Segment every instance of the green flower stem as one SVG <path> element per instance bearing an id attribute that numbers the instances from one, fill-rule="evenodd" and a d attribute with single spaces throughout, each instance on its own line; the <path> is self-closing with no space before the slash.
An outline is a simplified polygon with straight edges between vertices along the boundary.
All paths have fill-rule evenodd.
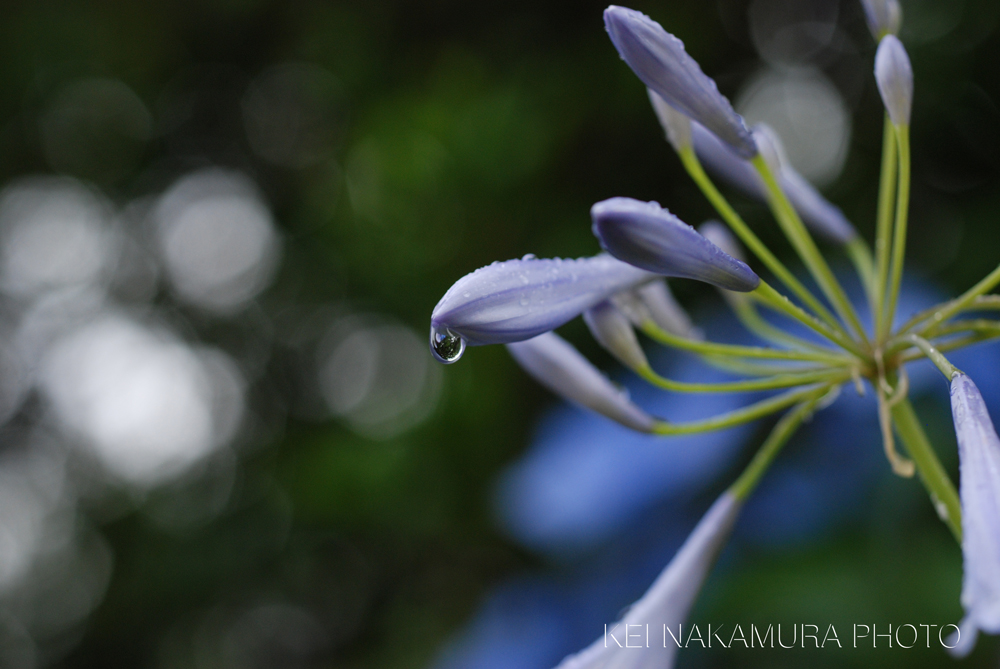
<path id="1" fill-rule="evenodd" d="M 950 301 L 940 305 L 928 315 L 919 321 L 914 319 L 900 330 L 901 334 L 910 331 L 923 321 L 928 320 L 931 322 L 925 324 L 918 330 L 918 334 L 923 334 L 932 327 L 944 322 L 973 305 L 976 299 L 994 288 L 1000 281 L 1000 264 L 993 271 L 960 296 Z"/>
<path id="2" fill-rule="evenodd" d="M 980 310 L 985 311 L 1000 310 L 1000 295 L 978 295 L 957 312 L 952 315 L 967 311 L 976 311 Z M 948 303 L 935 305 L 916 314 L 900 328 L 900 332 L 906 332 L 910 330 L 920 323 L 929 318 L 944 307 L 950 306 L 950 302 Z M 936 330 L 943 321 L 937 319 L 937 324 L 928 326 L 927 330 Z"/>
<path id="3" fill-rule="evenodd" d="M 892 407 L 892 416 L 896 430 L 913 460 L 924 484 L 931 496 L 934 506 L 942 520 L 948 525 L 959 544 L 962 538 L 960 501 L 954 486 L 941 464 L 928 440 L 908 399 L 903 399 Z"/>
<path id="4" fill-rule="evenodd" d="M 821 351 L 826 350 L 817 344 L 787 333 L 768 322 L 761 316 L 752 300 L 747 295 L 725 290 L 724 296 L 730 307 L 740 321 L 750 332 L 771 343 L 775 344 Z"/>
<path id="5" fill-rule="evenodd" d="M 861 236 L 856 236 L 843 247 L 854 265 L 859 276 L 870 304 L 875 305 L 875 286 L 874 263 L 870 249 Z"/>
<path id="6" fill-rule="evenodd" d="M 894 316 L 901 284 L 906 246 L 910 181 L 909 127 L 905 125 L 895 126 L 899 164 L 898 185 L 892 251 L 891 270 L 887 301 L 877 323 L 876 331 L 878 340 L 883 341 L 889 333 Z"/>
<path id="7" fill-rule="evenodd" d="M 787 297 L 779 293 L 762 279 L 760 285 L 750 294 L 769 306 L 782 312 L 824 336 L 841 347 L 858 355 L 864 355 L 857 343 L 837 330 L 832 330 L 820 321 L 792 303 Z"/>
<path id="8" fill-rule="evenodd" d="M 995 331 L 987 333 L 978 333 L 963 337 L 947 340 L 943 342 L 935 342 L 935 348 L 940 352 L 945 352 L 962 348 L 978 343 L 985 342 L 1000 337 L 1000 332 Z M 918 349 L 914 350 L 912 349 L 901 354 L 899 358 L 900 363 L 908 362 L 925 357 L 924 352 Z"/>
<path id="9" fill-rule="evenodd" d="M 661 435 L 676 435 L 698 433 L 719 430 L 742 424 L 770 414 L 808 398 L 820 392 L 824 393 L 850 378 L 848 373 L 839 378 L 819 386 L 809 386 L 805 388 L 789 391 L 747 406 L 740 409 L 703 420 L 684 423 L 671 423 L 659 420 L 654 426 L 653 433 Z"/>
<path id="10" fill-rule="evenodd" d="M 893 206 L 894 196 L 896 192 L 896 166 L 897 156 L 895 142 L 895 131 L 890 118 L 886 112 L 883 133 L 882 161 L 879 188 L 875 247 L 876 261 L 875 301 L 873 303 L 873 318 L 877 327 L 881 322 L 885 300 L 886 288 L 888 283 L 891 242 Z"/>
<path id="11" fill-rule="evenodd" d="M 785 267 L 750 229 L 717 189 L 703 169 L 692 147 L 685 147 L 678 154 L 688 173 L 720 215 L 741 240 L 787 288 L 793 292 L 801 301 L 821 319 L 834 329 L 843 329 L 833 314 Z"/>
<path id="12" fill-rule="evenodd" d="M 809 417 L 815 406 L 823 397 L 825 393 L 818 392 L 811 397 L 783 416 L 774 427 L 768 437 L 738 479 L 730 486 L 729 491 L 739 500 L 745 500 L 756 486 L 778 453 L 805 419 Z"/>
<path id="13" fill-rule="evenodd" d="M 816 371 L 782 374 L 760 378 L 738 381 L 714 383 L 697 383 L 677 381 L 660 376 L 650 367 L 635 370 L 641 377 L 653 385 L 670 391 L 683 392 L 717 392 L 721 393 L 755 391 L 793 387 L 822 382 L 827 382 L 843 376 L 847 369 L 826 368 Z"/>
<path id="14" fill-rule="evenodd" d="M 935 326 L 927 329 L 923 336 L 930 337 L 939 337 L 964 332 L 996 332 L 1000 331 L 1000 321 L 992 319 L 962 319 Z"/>
<path id="15" fill-rule="evenodd" d="M 913 344 L 919 348 L 938 368 L 949 382 L 952 378 L 959 370 L 946 359 L 943 354 L 928 341 L 914 334 L 909 334 L 905 338 L 908 342 Z"/>
<path id="16" fill-rule="evenodd" d="M 861 341 L 867 342 L 867 336 L 852 305 L 795 210 L 788 200 L 766 162 L 760 154 L 751 161 L 764 181 L 772 210 L 780 226 L 841 319 L 850 326 Z"/>
<path id="17" fill-rule="evenodd" d="M 837 365 L 849 364 L 854 361 L 853 357 L 840 353 L 825 353 L 814 351 L 781 350 L 769 348 L 734 345 L 692 340 L 677 336 L 664 330 L 651 321 L 647 321 L 639 328 L 648 336 L 661 343 L 679 349 L 706 355 L 778 360 L 794 360 L 820 362 Z"/>
<path id="18" fill-rule="evenodd" d="M 702 355 L 702 361 L 711 366 L 721 370 L 747 376 L 773 376 L 790 373 L 797 373 L 816 372 L 830 369 L 829 365 L 817 366 L 813 365 L 787 364 L 775 364 L 771 365 L 751 362 L 736 358 L 707 355 Z"/>

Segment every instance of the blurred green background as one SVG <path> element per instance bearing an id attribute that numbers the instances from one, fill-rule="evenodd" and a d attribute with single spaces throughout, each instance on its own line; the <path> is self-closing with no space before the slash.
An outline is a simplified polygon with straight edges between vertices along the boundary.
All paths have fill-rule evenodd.
<path id="1" fill-rule="evenodd" d="M 94 458 L 48 409 L 58 391 L 29 389 L 5 426 L 5 451 L 14 452 L 43 429 L 66 455 L 72 517 L 101 547 L 101 575 L 87 596 L 75 599 L 73 575 L 54 591 L 46 571 L 27 566 L 0 585 L 5 667 L 291 667 L 404 668 L 429 666 L 498 581 L 544 563 L 498 533 L 490 510 L 490 485 L 500 468 L 526 449 L 534 421 L 554 400 L 517 369 L 501 347 L 473 348 L 458 365 L 432 368 L 424 341 L 432 307 L 452 282 L 480 265 L 526 254 L 571 257 L 596 253 L 587 211 L 593 202 L 616 195 L 657 200 L 694 225 L 712 215 L 663 139 L 641 85 L 618 57 L 604 32 L 599 3 L 264 0 L 6 0 L 0 8 L 0 185 L 33 175 L 67 174 L 106 198 L 116 229 L 158 248 L 145 212 L 177 180 L 215 165 L 250 180 L 272 218 L 281 259 L 252 296 L 216 309 L 189 294 L 169 266 L 139 298 L 111 279 L 105 300 L 126 304 L 130 318 L 166 323 L 179 340 L 224 352 L 239 372 L 243 410 L 236 435 L 191 471 L 150 481 L 95 474 Z M 794 159 L 871 239 L 883 112 L 870 72 L 874 49 L 857 2 L 709 0 L 635 3 L 675 34 L 740 109 L 780 124 Z M 911 265 L 951 291 L 963 289 L 994 267 L 1000 247 L 1000 109 L 1000 5 L 993 0 L 904 0 L 904 37 L 916 72 Z M 697 612 L 702 619 L 830 622 L 892 624 L 959 620 L 960 554 L 914 483 L 887 478 L 868 522 L 798 548 L 741 556 L 739 567 L 710 580 Z M 680 658 L 698 666 L 937 666 L 949 661 L 940 649 L 907 651 L 707 651 Z M 783 89 L 789 97 L 828 94 L 835 110 L 818 120 L 773 102 Z M 778 254 L 790 258 L 761 205 L 736 196 L 734 202 Z M 954 453 L 947 407 L 924 406 L 940 450 Z M 12 333 L 42 297 L 13 292 L 3 300 Z M 577 323 L 566 334 L 602 367 L 611 365 Z M 676 294 L 688 306 L 713 300 L 710 290 L 676 281 Z M 997 643 L 984 638 L 969 665 L 996 666 Z M 47 624 L 43 612 L 79 601 L 74 612 Z M 42 552 L 19 553 L 16 532 L 4 559 L 35 560 Z M 789 21 L 810 24 L 805 38 L 781 32 Z"/>

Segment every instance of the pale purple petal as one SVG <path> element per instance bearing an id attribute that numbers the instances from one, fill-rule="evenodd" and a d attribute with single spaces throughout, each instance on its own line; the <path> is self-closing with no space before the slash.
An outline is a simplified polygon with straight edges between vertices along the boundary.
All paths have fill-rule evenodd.
<path id="1" fill-rule="evenodd" d="M 757 151 L 752 137 L 741 118 L 733 109 L 730 103 L 718 90 L 716 83 L 703 73 L 697 62 L 687 54 L 681 40 L 666 32 L 659 24 L 640 12 L 617 6 L 609 6 L 604 13 L 606 30 L 622 58 L 642 81 L 668 104 L 710 130 L 745 158 L 752 158 Z"/>
<path id="2" fill-rule="evenodd" d="M 611 300 L 607 300 L 586 311 L 583 316 L 586 324 L 597 342 L 617 359 L 632 370 L 649 368 L 649 363 L 640 345 L 630 320 Z"/>
<path id="3" fill-rule="evenodd" d="M 651 636 L 649 648 L 621 648 L 612 641 L 606 643 L 603 635 L 580 653 L 567 657 L 556 669 L 671 669 L 677 649 L 669 635 L 663 640 L 663 626 L 673 630 L 676 636 L 678 625 L 684 623 L 706 576 L 721 548 L 727 539 L 742 505 L 731 493 L 725 492 L 710 508 L 670 563 L 640 600 L 631 607 L 618 625 L 620 631 L 626 625 L 649 625 Z"/>
<path id="4" fill-rule="evenodd" d="M 909 125 L 913 95 L 913 74 L 909 58 L 900 40 L 893 35 L 887 35 L 880 40 L 875 59 L 875 75 L 878 88 L 885 107 L 893 124 L 898 125 Z"/>
<path id="5" fill-rule="evenodd" d="M 898 0 L 861 0 L 869 30 L 877 42 L 886 34 L 897 35 L 901 26 L 902 12 Z"/>
<path id="6" fill-rule="evenodd" d="M 435 349 L 435 338 L 449 334 L 471 345 L 477 345 L 523 341 L 558 327 L 617 292 L 631 288 L 653 278 L 650 274 L 604 254 L 574 260 L 527 258 L 494 263 L 479 269 L 456 282 L 446 293 L 432 312 L 432 350 Z"/>
<path id="7" fill-rule="evenodd" d="M 570 344 L 553 332 L 548 332 L 528 340 L 506 345 L 513 358 L 537 381 L 561 397 L 606 416 L 627 427 L 642 432 L 651 432 L 655 424 L 655 420 L 630 401 L 625 393 L 617 387 Z"/>
<path id="8" fill-rule="evenodd" d="M 746 264 L 731 257 L 700 235 L 691 227 L 654 202 L 643 202 L 627 198 L 613 198 L 597 203 L 592 207 L 593 231 L 603 248 L 619 259 L 640 268 L 662 275 L 700 280 L 722 288 L 743 292 L 753 291 L 761 280 Z"/>
<path id="9" fill-rule="evenodd" d="M 967 653 L 971 649 L 977 629 L 993 634 L 1000 634 L 1000 441 L 978 388 L 967 375 L 958 372 L 951 381 L 951 404 L 959 451 L 962 518 L 964 574 L 961 600 L 966 613 L 962 626 L 963 642 L 952 652 Z"/>

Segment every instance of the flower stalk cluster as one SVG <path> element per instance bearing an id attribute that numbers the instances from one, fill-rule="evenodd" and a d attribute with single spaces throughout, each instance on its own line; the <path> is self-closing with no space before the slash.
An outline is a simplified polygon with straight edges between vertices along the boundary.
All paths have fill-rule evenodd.
<path id="1" fill-rule="evenodd" d="M 978 629 L 1000 634 L 1000 442 L 973 381 L 944 357 L 949 350 L 1000 337 L 1000 320 L 961 316 L 1000 309 L 1000 296 L 987 294 L 1000 283 L 1000 266 L 959 297 L 926 310 L 894 329 L 905 260 L 910 180 L 909 126 L 913 96 L 913 73 L 906 50 L 896 35 L 902 17 L 896 0 L 862 0 L 876 41 L 875 79 L 886 110 L 874 250 L 843 215 L 789 165 L 776 133 L 761 125 L 750 130 L 677 39 L 649 17 L 633 10 L 611 5 L 604 13 L 606 29 L 620 56 L 646 86 L 653 109 L 682 164 L 723 220 L 695 230 L 659 205 L 620 197 L 596 203 L 591 210 L 592 229 L 605 253 L 576 260 L 525 258 L 492 264 L 457 281 L 432 312 L 431 349 L 441 362 L 455 362 L 468 346 L 502 343 L 529 373 L 555 393 L 638 431 L 669 436 L 723 429 L 786 410 L 744 472 L 712 508 L 666 570 L 624 619 L 628 623 L 681 623 L 744 501 L 801 422 L 834 401 L 845 383 L 863 393 L 867 382 L 877 397 L 885 454 L 893 472 L 906 478 L 918 474 L 936 509 L 962 546 L 965 558 L 963 651 L 970 649 Z M 778 393 L 709 419 L 677 423 L 651 416 L 627 398 L 578 351 L 551 331 L 581 314 L 597 342 L 648 383 L 672 392 L 741 392 L 774 390 Z M 950 384 L 961 467 L 961 497 L 939 461 L 907 397 L 907 363 L 930 358 Z M 706 341 L 671 296 L 663 277 L 699 280 L 718 287 L 739 320 L 766 345 L 746 346 Z M 776 257 L 730 205 L 703 168 L 703 162 L 713 174 L 769 204 L 775 220 L 820 291 L 815 294 Z M 676 381 L 657 374 L 642 349 L 639 333 L 656 343 L 689 353 L 744 377 L 735 381 L 706 383 Z M 812 234 L 850 258 L 864 288 L 874 327 L 868 331 Z M 560 664 L 564 669 L 624 666 L 611 649 L 594 645 Z M 627 666 L 670 666 L 671 654 Z M 794 322 L 814 333 L 808 340 L 780 326 Z M 743 261 L 741 243 L 749 250 L 750 263 Z M 771 274 L 774 286 L 756 272 Z"/>

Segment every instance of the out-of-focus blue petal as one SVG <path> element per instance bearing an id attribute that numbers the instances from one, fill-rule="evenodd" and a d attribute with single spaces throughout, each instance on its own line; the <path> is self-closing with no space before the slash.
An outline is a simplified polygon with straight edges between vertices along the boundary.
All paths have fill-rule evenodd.
<path id="1" fill-rule="evenodd" d="M 694 494 L 726 470 L 753 429 L 753 424 L 703 434 L 669 437 L 645 435 L 632 432 L 606 419 L 563 404 L 544 417 L 536 431 L 530 450 L 501 474 L 495 500 L 498 516 L 508 534 L 530 548 L 555 555 L 590 549 L 627 530 L 635 517 L 665 498 Z M 650 413 L 674 421 L 691 421 L 733 410 L 762 396 L 758 393 L 702 394 L 665 393 L 629 374 L 625 382 L 634 402 Z M 693 356 L 672 354 L 661 349 L 651 358 L 653 366 L 680 380 L 724 381 L 733 378 L 728 374 L 700 363 Z M 729 319 L 722 327 L 739 336 Z M 720 327 L 709 323 L 710 332 Z"/>

